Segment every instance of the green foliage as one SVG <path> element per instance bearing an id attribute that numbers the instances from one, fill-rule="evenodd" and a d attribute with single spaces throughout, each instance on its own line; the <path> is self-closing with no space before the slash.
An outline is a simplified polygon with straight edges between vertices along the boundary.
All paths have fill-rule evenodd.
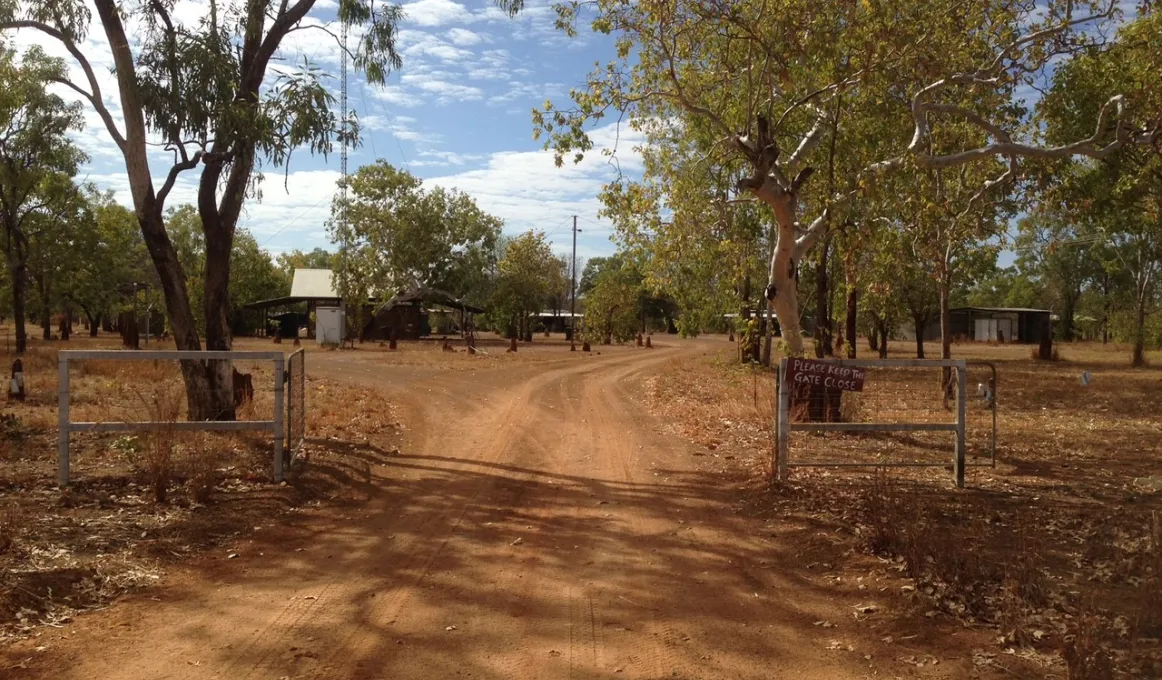
<path id="1" fill-rule="evenodd" d="M 249 333 L 253 331 L 253 321 L 243 313 L 243 306 L 252 302 L 289 295 L 290 281 L 272 260 L 269 253 L 261 248 L 256 239 L 244 228 L 235 236 L 231 258 L 231 275 L 228 288 L 228 317 L 234 333 Z M 167 215 L 167 229 L 186 275 L 192 305 L 201 306 L 204 299 L 203 281 L 206 264 L 206 249 L 199 215 L 193 206 L 186 204 L 170 210 Z"/>
<path id="2" fill-rule="evenodd" d="M 539 311 L 559 275 L 558 262 L 542 232 L 527 232 L 508 240 L 497 266 L 497 276 L 489 310 L 489 320 L 494 327 L 500 330 L 512 330 L 519 331 L 528 328 L 528 315 Z"/>
<path id="3" fill-rule="evenodd" d="M 420 179 L 381 160 L 375 164 L 363 166 L 350 179 L 348 204 L 336 199 L 328 229 L 331 238 L 338 245 L 339 283 L 342 294 L 368 295 L 375 291 L 387 296 L 416 287 L 435 287 L 469 299 L 480 299 L 487 272 L 495 265 L 496 242 L 503 226 L 502 221 L 484 212 L 465 194 L 440 188 L 425 190 Z"/>
<path id="4" fill-rule="evenodd" d="M 279 254 L 276 259 L 277 265 L 287 280 L 292 280 L 294 269 L 334 269 L 334 255 L 325 249 L 317 247 L 308 253 L 297 249 Z"/>
<path id="5" fill-rule="evenodd" d="M 600 265 L 591 289 L 586 293 L 585 326 L 588 339 L 606 343 L 615 342 L 621 343 L 631 339 L 638 333 L 642 319 L 643 277 L 631 263 L 615 256 L 607 259 Z"/>

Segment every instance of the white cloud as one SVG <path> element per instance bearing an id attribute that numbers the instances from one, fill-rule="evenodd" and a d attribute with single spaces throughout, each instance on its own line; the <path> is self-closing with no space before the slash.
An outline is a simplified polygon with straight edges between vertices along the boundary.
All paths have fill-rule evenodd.
<path id="1" fill-rule="evenodd" d="M 419 158 L 411 162 L 411 166 L 420 167 L 443 166 L 462 166 L 466 164 L 484 159 L 486 156 L 475 154 L 462 154 L 452 151 L 426 150 L 419 153 Z"/>
<path id="2" fill-rule="evenodd" d="M 471 23 L 476 17 L 464 5 L 450 0 L 418 0 L 402 5 L 405 14 L 405 22 L 426 27 L 436 27 L 459 23 Z"/>
<path id="3" fill-rule="evenodd" d="M 485 37 L 479 33 L 462 28 L 457 27 L 448 31 L 445 35 L 450 42 L 458 46 L 465 47 L 474 46 L 486 41 Z"/>
<path id="4" fill-rule="evenodd" d="M 532 229 L 551 231 L 562 225 L 571 224 L 571 215 L 581 216 L 591 248 L 599 248 L 599 241 L 611 234 L 611 224 L 596 217 L 601 207 L 597 196 L 604 185 L 618 177 L 618 164 L 621 172 L 632 175 L 641 172 L 641 157 L 632 147 L 642 142 L 642 136 L 624 127 L 619 133 L 613 124 L 592 130 L 591 135 L 595 148 L 579 165 L 567 160 L 562 168 L 555 167 L 552 153 L 547 151 L 500 152 L 491 154 L 483 167 L 425 179 L 425 185 L 459 189 L 472 196 L 483 209 L 505 220 L 507 233 L 516 233 Z M 616 165 L 600 151 L 613 149 L 617 143 Z M 421 162 L 429 158 L 440 158 L 438 151 L 422 155 Z M 565 244 L 566 238 L 556 238 L 558 244 Z"/>
<path id="5" fill-rule="evenodd" d="M 460 101 L 473 101 L 483 99 L 483 91 L 477 87 L 439 80 L 422 79 L 415 82 L 415 86 L 422 91 L 438 95 L 437 103 L 444 104 Z"/>
<path id="6" fill-rule="evenodd" d="M 385 85 L 371 89 L 373 97 L 391 105 L 407 108 L 412 108 L 422 106 L 424 102 L 423 98 L 414 93 L 409 91 L 402 87 L 397 85 Z"/>

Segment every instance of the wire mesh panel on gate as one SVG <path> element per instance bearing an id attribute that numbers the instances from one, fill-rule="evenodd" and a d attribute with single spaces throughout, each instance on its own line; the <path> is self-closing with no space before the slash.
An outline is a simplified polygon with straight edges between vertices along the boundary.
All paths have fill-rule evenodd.
<path id="1" fill-rule="evenodd" d="M 305 397 L 305 351 L 301 349 L 288 356 L 286 377 L 287 383 L 287 418 L 286 429 L 287 435 L 286 456 L 292 462 L 300 452 L 305 441 L 306 418 Z"/>
<path id="2" fill-rule="evenodd" d="M 958 485 L 963 483 L 964 440 L 969 403 L 965 361 L 944 360 L 782 360 L 777 383 L 780 394 L 777 416 L 776 463 L 780 478 L 785 476 L 788 467 L 937 467 L 952 466 Z M 811 409 L 809 402 L 800 401 L 805 393 L 816 393 L 839 373 L 859 369 L 863 383 L 831 388 L 839 399 L 838 408 Z M 801 368 L 791 371 L 789 361 Z"/>

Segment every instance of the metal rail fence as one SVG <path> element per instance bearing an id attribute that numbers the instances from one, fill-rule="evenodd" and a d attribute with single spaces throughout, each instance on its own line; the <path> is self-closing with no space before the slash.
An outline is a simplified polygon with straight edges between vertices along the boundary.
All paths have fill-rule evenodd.
<path id="1" fill-rule="evenodd" d="M 127 350 L 63 350 L 58 353 L 59 384 L 58 389 L 59 427 L 58 452 L 58 482 L 61 487 L 68 486 L 70 469 L 69 446 L 71 432 L 193 431 L 233 431 L 264 430 L 272 433 L 274 448 L 272 466 L 272 475 L 276 483 L 284 479 L 284 444 L 288 441 L 287 412 L 284 387 L 288 377 L 285 371 L 287 359 L 282 352 L 258 351 L 192 351 L 170 350 L 149 351 Z M 70 417 L 70 398 L 69 383 L 71 363 L 86 360 L 115 361 L 202 360 L 217 360 L 271 362 L 273 366 L 273 411 L 270 420 L 218 421 L 141 421 L 119 422 L 73 422 Z M 297 431 L 302 434 L 305 429 L 305 402 L 300 396 L 305 385 L 304 359 L 299 350 L 299 358 L 294 360 L 299 368 L 298 374 L 297 406 L 294 412 L 297 422 Z"/>
<path id="2" fill-rule="evenodd" d="M 846 404 L 854 404 L 859 413 L 842 418 L 845 422 L 794 422 L 791 386 L 787 384 L 788 359 L 782 359 L 776 381 L 775 468 L 780 479 L 786 479 L 790 467 L 947 467 L 951 462 L 921 455 L 918 460 L 904 460 L 901 452 L 937 450 L 946 445 L 934 440 L 920 440 L 928 433 L 954 433 L 952 466 L 956 486 L 963 487 L 968 449 L 967 432 L 969 404 L 966 360 L 853 360 L 833 359 L 824 361 L 843 367 L 870 369 L 863 392 L 844 392 Z M 860 433 L 851 438 L 821 437 L 797 445 L 804 455 L 792 458 L 791 436 L 792 432 L 835 433 Z M 952 402 L 943 396 L 938 374 L 932 374 L 932 369 L 939 371 L 950 370 L 954 377 Z M 880 436 L 901 437 L 882 433 L 904 433 L 902 441 L 893 438 L 874 447 L 870 438 Z M 990 407 L 995 428 L 995 381 L 993 377 Z M 955 418 L 949 423 L 948 410 L 954 410 Z M 995 430 L 991 449 L 995 457 Z"/>

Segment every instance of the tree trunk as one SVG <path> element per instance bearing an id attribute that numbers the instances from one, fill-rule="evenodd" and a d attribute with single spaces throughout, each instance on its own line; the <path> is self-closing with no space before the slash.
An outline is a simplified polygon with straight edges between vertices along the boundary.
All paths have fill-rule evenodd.
<path id="1" fill-rule="evenodd" d="M 885 360 L 888 356 L 888 332 L 889 330 L 886 321 L 877 319 L 877 329 L 880 335 L 879 350 L 879 357 Z"/>
<path id="2" fill-rule="evenodd" d="M 101 315 L 99 314 L 95 316 L 85 313 L 89 320 L 89 333 L 90 337 L 98 337 L 101 320 Z"/>
<path id="3" fill-rule="evenodd" d="M 1145 344 L 1145 331 L 1146 311 L 1147 301 L 1144 293 L 1140 291 L 1138 297 L 1135 324 L 1135 330 L 1132 359 L 1132 367 L 1139 367 L 1145 366 L 1144 348 Z"/>
<path id="4" fill-rule="evenodd" d="M 822 245 L 817 272 L 816 303 L 816 346 L 815 350 L 817 358 L 834 355 L 832 340 L 829 283 L 828 271 L 830 244 L 831 238 L 826 238 Z"/>
<path id="5" fill-rule="evenodd" d="M 846 313 L 845 328 L 847 336 L 847 357 L 854 360 L 857 356 L 857 328 L 858 306 L 858 281 L 853 260 L 845 257 L 845 282 L 847 294 L 846 303 Z"/>
<path id="6" fill-rule="evenodd" d="M 66 305 L 61 326 L 61 341 L 67 341 L 70 339 L 71 335 L 73 321 L 71 308 Z"/>
<path id="7" fill-rule="evenodd" d="M 924 339 L 924 335 L 927 318 L 919 315 L 913 315 L 913 319 L 916 339 L 916 359 L 925 359 Z"/>
<path id="8" fill-rule="evenodd" d="M 869 348 L 873 351 L 879 351 L 880 345 L 879 340 L 878 329 L 874 329 L 868 336 L 868 342 Z"/>
<path id="9" fill-rule="evenodd" d="M 1110 277 L 1108 272 L 1104 272 L 1103 279 L 1103 307 L 1102 330 L 1102 341 L 1103 345 L 1108 344 L 1109 338 L 1110 293 L 1109 288 L 1109 281 Z"/>
<path id="10" fill-rule="evenodd" d="M 184 270 L 166 231 L 161 214 L 150 205 L 138 210 L 138 219 L 146 246 L 158 274 L 166 305 L 167 314 L 177 350 L 198 351 L 202 349 L 190 303 Z M 187 395 L 188 416 L 191 421 L 220 419 L 219 399 L 212 396 L 205 361 L 187 360 L 180 363 Z M 228 385 L 227 393 L 232 412 L 233 401 L 232 392 Z"/>
<path id="11" fill-rule="evenodd" d="M 1077 295 L 1069 294 L 1064 297 L 1061 316 L 1062 330 L 1062 340 L 1066 342 L 1071 342 L 1074 338 L 1074 319 L 1077 300 Z"/>
<path id="12" fill-rule="evenodd" d="M 941 338 L 941 358 L 946 360 L 951 358 L 952 329 L 951 328 L 950 299 L 951 277 L 948 271 L 941 273 L 939 283 L 939 298 Z M 952 379 L 952 372 L 950 367 L 944 367 L 942 371 L 941 380 L 942 389 L 945 399 L 951 399 L 953 386 Z"/>
<path id="13" fill-rule="evenodd" d="M 16 252 L 18 247 L 14 243 L 9 250 L 9 267 L 12 277 L 12 306 L 15 335 L 15 352 L 21 354 L 25 352 L 27 347 L 26 320 L 25 304 L 27 281 L 27 268 L 20 253 Z"/>
<path id="14" fill-rule="evenodd" d="M 795 196 L 783 193 L 772 197 L 766 201 L 773 211 L 778 235 L 771 261 L 766 296 L 769 302 L 769 309 L 773 311 L 778 320 L 783 338 L 792 356 L 803 356 L 804 346 L 799 316 L 796 268 L 800 264 L 794 261 L 796 232 L 795 209 Z"/>
<path id="15" fill-rule="evenodd" d="M 212 351 L 228 351 L 232 349 L 232 336 L 228 315 L 229 309 L 228 286 L 230 274 L 232 243 L 232 228 L 230 238 L 219 237 L 211 238 L 212 229 L 207 229 L 206 219 L 203 215 L 203 227 L 206 231 L 205 250 L 204 291 L 205 337 L 206 349 Z M 232 420 L 236 418 L 233 390 L 233 364 L 229 361 L 206 361 L 206 372 L 208 392 L 206 407 L 214 420 Z M 220 225 L 216 228 L 221 231 Z"/>
<path id="16" fill-rule="evenodd" d="M 35 277 L 37 280 L 38 291 L 41 299 L 41 317 L 42 337 L 44 341 L 52 341 L 52 328 L 50 292 L 46 277 L 43 275 Z"/>

